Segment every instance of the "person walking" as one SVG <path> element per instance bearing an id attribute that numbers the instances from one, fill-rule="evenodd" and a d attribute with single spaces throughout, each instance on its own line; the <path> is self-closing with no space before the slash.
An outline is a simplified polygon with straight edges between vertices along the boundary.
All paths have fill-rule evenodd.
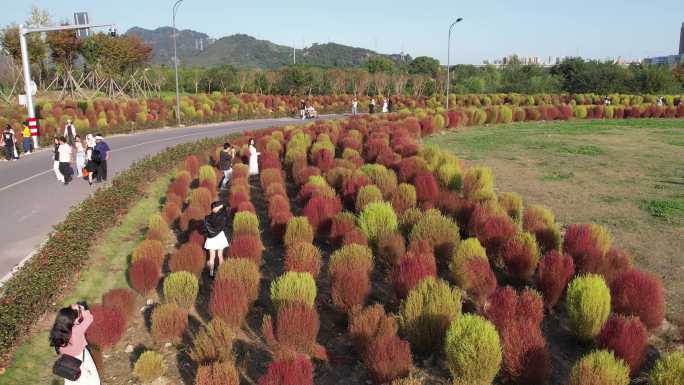
<path id="1" fill-rule="evenodd" d="M 96 144 L 93 151 L 92 157 L 93 161 L 97 164 L 96 179 L 98 183 L 102 182 L 107 180 L 107 163 L 109 159 L 109 155 L 110 149 L 108 145 L 100 134 L 97 134 L 95 137 Z"/>
<path id="2" fill-rule="evenodd" d="M 375 108 L 376 104 L 375 98 L 371 98 L 369 106 L 369 113 L 372 114 L 375 112 Z"/>
<path id="3" fill-rule="evenodd" d="M 76 128 L 75 127 L 70 119 L 68 119 L 64 129 L 64 135 L 62 135 L 66 138 L 67 142 L 70 146 L 74 145 L 75 138 L 77 134 L 76 132 Z"/>
<path id="4" fill-rule="evenodd" d="M 387 113 L 389 112 L 388 107 L 388 101 L 386 97 L 383 97 L 383 104 L 382 111 L 383 113 Z"/>
<path id="5" fill-rule="evenodd" d="M 225 232 L 226 226 L 228 222 L 228 216 L 226 208 L 222 202 L 216 201 L 211 204 L 211 211 L 204 219 L 204 227 L 206 238 L 204 245 L 209 254 L 209 258 L 207 263 L 210 277 L 214 277 L 215 265 L 215 259 L 218 258 L 219 262 L 219 267 L 223 262 L 223 252 L 229 245 Z"/>
<path id="6" fill-rule="evenodd" d="M 255 146 L 255 140 L 252 138 L 250 138 L 248 143 L 249 143 L 248 150 L 249 148 L 249 175 L 251 176 L 258 175 L 259 173 L 258 160 L 258 156 L 261 154 L 257 150 Z"/>
<path id="7" fill-rule="evenodd" d="M 299 107 L 300 117 L 303 121 L 305 119 L 306 115 L 306 104 L 304 100 L 305 99 L 300 99 Z"/>
<path id="8" fill-rule="evenodd" d="M 59 170 L 63 177 L 64 185 L 68 185 L 72 179 L 73 171 L 71 167 L 72 153 L 72 146 L 68 144 L 65 137 L 60 137 L 59 140 L 58 154 L 59 164 Z"/>
<path id="9" fill-rule="evenodd" d="M 24 154 L 27 155 L 32 153 L 33 147 L 30 129 L 28 125 L 28 122 L 24 122 L 23 125 L 22 133 L 23 149 Z"/>
<path id="10" fill-rule="evenodd" d="M 5 155 L 6 160 L 9 161 L 15 159 L 15 134 L 11 126 L 8 123 L 3 132 L 3 136 Z"/>
<path id="11" fill-rule="evenodd" d="M 49 335 L 50 346 L 54 348 L 59 357 L 53 370 L 56 374 L 62 376 L 66 375 L 62 370 L 66 367 L 74 368 L 67 363 L 74 358 L 80 361 L 80 374 L 77 378 L 72 380 L 65 378 L 64 385 L 101 385 L 97 368 L 93 359 L 87 347 L 86 332 L 93 322 L 94 318 L 86 303 L 81 303 L 62 308 L 58 312 Z"/>
<path id="12" fill-rule="evenodd" d="M 86 148 L 81 140 L 80 136 L 76 135 L 74 145 L 75 150 L 76 154 L 76 163 L 77 177 L 82 179 L 84 175 L 83 171 L 85 167 L 86 157 Z"/>
<path id="13" fill-rule="evenodd" d="M 96 143 L 93 134 L 86 134 L 85 144 L 86 148 L 85 153 L 86 164 L 85 169 L 87 171 L 89 184 L 92 186 L 93 178 L 96 173 L 97 169 L 97 164 L 93 161 L 92 157 Z"/>
<path id="14" fill-rule="evenodd" d="M 56 177 L 59 182 L 64 183 L 63 175 L 60 171 L 59 156 L 59 152 L 60 142 L 58 137 L 54 138 L 53 162 L 53 173 L 54 171 Z"/>
<path id="15" fill-rule="evenodd" d="M 390 113 L 393 111 L 393 102 L 391 97 L 389 97 L 388 100 L 387 105 L 389 114 Z"/>
<path id="16" fill-rule="evenodd" d="M 235 150 L 229 142 L 225 142 L 219 156 L 219 167 L 223 172 L 224 176 L 220 188 L 225 189 L 227 184 L 229 181 L 232 174 L 232 166 L 233 160 L 235 156 Z"/>
<path id="17" fill-rule="evenodd" d="M 356 97 L 354 97 L 352 101 L 352 115 L 355 116 L 357 115 L 358 111 L 358 101 Z"/>

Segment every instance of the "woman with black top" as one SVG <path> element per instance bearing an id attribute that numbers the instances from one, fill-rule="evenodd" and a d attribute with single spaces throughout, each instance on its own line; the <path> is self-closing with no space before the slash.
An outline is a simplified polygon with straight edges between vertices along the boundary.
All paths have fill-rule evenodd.
<path id="1" fill-rule="evenodd" d="M 53 170 L 58 181 L 62 183 L 64 183 L 65 182 L 64 177 L 60 170 L 59 153 L 59 148 L 60 144 L 59 139 L 60 138 L 56 137 L 54 139 L 54 147 L 53 166 Z"/>
<path id="2" fill-rule="evenodd" d="M 219 260 L 219 267 L 223 260 L 223 250 L 229 246 L 225 231 L 228 221 L 228 215 L 224 205 L 221 201 L 212 202 L 210 214 L 204 218 L 204 226 L 206 237 L 204 247 L 209 253 L 208 265 L 210 277 L 214 277 L 214 263 L 217 256 Z"/>
<path id="3" fill-rule="evenodd" d="M 232 173 L 232 163 L 235 156 L 235 150 L 229 142 L 223 144 L 223 148 L 220 152 L 219 157 L 219 168 L 223 171 L 224 176 L 220 188 L 225 189 L 228 182 Z"/>

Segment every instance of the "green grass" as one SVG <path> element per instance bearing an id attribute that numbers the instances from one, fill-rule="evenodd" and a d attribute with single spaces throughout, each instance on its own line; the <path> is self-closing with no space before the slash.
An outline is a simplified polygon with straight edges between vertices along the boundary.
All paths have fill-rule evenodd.
<path id="1" fill-rule="evenodd" d="M 655 217 L 663 219 L 669 222 L 679 221 L 684 219 L 684 194 L 683 196 L 675 197 L 671 199 L 664 199 L 644 200 L 642 203 L 642 208 Z"/>
<path id="2" fill-rule="evenodd" d="M 113 288 L 128 287 L 126 279 L 126 261 L 136 245 L 142 239 L 149 215 L 159 210 L 159 202 L 164 195 L 173 173 L 169 173 L 153 182 L 149 187 L 146 195 L 131 208 L 118 225 L 106 233 L 99 245 L 91 251 L 91 264 L 82 271 L 80 279 L 74 290 L 67 294 L 61 305 L 65 306 L 80 300 L 85 300 L 91 303 L 100 302 L 102 295 Z M 0 377 L 0 385 L 60 384 L 63 383 L 51 374 L 52 365 L 57 356 L 48 343 L 48 331 L 44 330 L 34 334 L 21 345 L 16 352 L 14 364 Z"/>

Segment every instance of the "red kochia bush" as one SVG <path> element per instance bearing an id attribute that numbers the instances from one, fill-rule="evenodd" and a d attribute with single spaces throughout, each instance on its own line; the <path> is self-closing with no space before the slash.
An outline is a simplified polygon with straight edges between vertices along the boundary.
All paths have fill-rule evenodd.
<path id="1" fill-rule="evenodd" d="M 161 267 L 154 261 L 147 258 L 142 258 L 131 264 L 128 272 L 130 281 L 133 288 L 139 293 L 144 296 L 156 288 L 161 277 Z"/>
<path id="2" fill-rule="evenodd" d="M 119 309 L 105 307 L 99 304 L 94 304 L 90 306 L 93 317 L 93 322 L 87 330 L 86 335 L 88 342 L 99 347 L 103 350 L 109 349 L 119 341 L 123 334 L 126 328 L 126 317 Z"/>
<path id="3" fill-rule="evenodd" d="M 400 182 L 408 183 L 412 182 L 416 175 L 420 174 L 427 172 L 427 168 L 426 163 L 422 158 L 414 156 L 405 158 L 399 162 L 397 169 L 397 176 Z"/>
<path id="4" fill-rule="evenodd" d="M 391 274 L 391 279 L 396 293 L 399 298 L 405 298 L 410 290 L 420 283 L 425 277 L 436 277 L 436 263 L 434 255 L 430 252 L 420 253 L 409 252 L 400 259 L 399 263 L 394 269 Z"/>
<path id="5" fill-rule="evenodd" d="M 341 214 L 334 217 L 331 222 L 330 235 L 329 237 L 334 246 L 339 246 L 345 234 L 355 228 L 354 216 L 350 216 L 345 214 Z"/>
<path id="6" fill-rule="evenodd" d="M 193 178 L 197 178 L 200 166 L 200 160 L 194 155 L 189 155 L 185 160 L 184 165 L 184 169 L 188 171 L 192 177 Z"/>
<path id="7" fill-rule="evenodd" d="M 331 278 L 331 294 L 333 303 L 341 312 L 350 312 L 354 307 L 359 305 L 363 306 L 371 288 L 369 279 L 368 272 L 361 268 L 341 266 Z"/>
<path id="8" fill-rule="evenodd" d="M 135 310 L 135 293 L 129 289 L 123 288 L 117 288 L 111 290 L 102 296 L 102 306 L 117 310 L 127 317 L 131 316 Z"/>
<path id="9" fill-rule="evenodd" d="M 374 381 L 379 384 L 384 384 L 392 381 L 397 378 L 404 377 L 408 375 L 413 364 L 409 342 L 400 339 L 396 334 L 381 335 L 369 344 L 363 356 L 364 363 Z"/>
<path id="10" fill-rule="evenodd" d="M 352 341 L 359 353 L 363 354 L 366 350 L 369 344 L 380 336 L 397 334 L 398 328 L 396 321 L 392 316 L 388 316 L 380 303 L 361 309 L 355 309 L 349 317 L 348 333 Z"/>
<path id="11" fill-rule="evenodd" d="M 648 334 L 645 327 L 641 321 L 635 317 L 628 317 L 617 315 L 612 315 L 606 323 L 597 338 L 598 348 L 610 350 L 619 358 L 623 359 L 630 366 L 630 376 L 634 377 L 638 374 L 645 360 Z"/>
<path id="12" fill-rule="evenodd" d="M 564 252 L 572 256 L 574 260 L 576 271 L 579 273 L 602 273 L 605 259 L 606 252 L 604 243 L 599 240 L 591 224 L 571 224 L 566 231 L 562 247 Z"/>
<path id="13" fill-rule="evenodd" d="M 468 287 L 466 290 L 470 298 L 476 305 L 481 307 L 489 296 L 497 289 L 497 281 L 494 273 L 488 260 L 475 258 L 465 260 L 463 267 L 464 280 L 468 283 Z"/>
<path id="14" fill-rule="evenodd" d="M 239 234 L 233 238 L 228 250 L 229 257 L 234 258 L 242 258 L 249 259 L 257 265 L 261 265 L 262 254 L 264 247 L 259 237 L 252 234 Z"/>
<path id="15" fill-rule="evenodd" d="M 205 261 L 205 253 L 201 246 L 193 242 L 189 242 L 182 245 L 176 252 L 171 255 L 169 262 L 169 267 L 172 272 L 187 271 L 199 276 L 204 269 Z"/>
<path id="16" fill-rule="evenodd" d="M 200 246 L 202 249 L 205 241 L 205 236 L 200 233 L 199 231 L 195 230 L 190 234 L 188 238 L 188 242 Z"/>
<path id="17" fill-rule="evenodd" d="M 570 280 L 574 275 L 575 271 L 573 259 L 568 255 L 562 253 L 556 250 L 552 250 L 545 255 L 540 262 L 538 270 L 537 287 L 543 295 L 544 301 L 548 307 L 554 307 L 563 294 Z"/>
<path id="18" fill-rule="evenodd" d="M 341 204 L 337 198 L 331 198 L 319 196 L 315 196 L 309 200 L 303 209 L 302 214 L 306 216 L 315 231 L 319 233 L 320 235 L 329 233 L 332 218 L 341 211 Z"/>
<path id="19" fill-rule="evenodd" d="M 239 328 L 248 312 L 249 300 L 244 288 L 241 284 L 230 279 L 225 278 L 216 280 L 213 286 L 209 304 L 209 312 L 214 317 L 220 317 L 229 326 L 233 328 Z"/>
<path id="20" fill-rule="evenodd" d="M 492 214 L 482 207 L 478 207 L 473 212 L 470 218 L 469 227 L 470 235 L 476 237 L 485 248 L 488 256 L 498 256 L 504 244 L 516 234 L 516 229 L 515 225 L 507 215 Z"/>
<path id="21" fill-rule="evenodd" d="M 228 201 L 230 207 L 234 209 L 238 207 L 240 203 L 249 201 L 249 196 L 247 193 L 240 191 L 235 191 L 237 192 L 232 192 L 229 194 Z"/>
<path id="22" fill-rule="evenodd" d="M 439 192 L 439 186 L 437 182 L 432 173 L 421 173 L 415 176 L 414 185 L 416 189 L 416 197 L 419 202 L 424 203 L 430 203 L 434 204 L 438 198 Z"/>
<path id="23" fill-rule="evenodd" d="M 313 385 L 313 366 L 310 360 L 306 355 L 297 354 L 284 357 L 273 362 L 269 366 L 267 372 L 264 376 L 259 379 L 258 385 Z"/>
<path id="24" fill-rule="evenodd" d="M 181 214 L 181 210 L 178 203 L 171 201 L 167 201 L 164 206 L 162 214 L 167 223 L 171 224 L 175 222 L 179 218 Z"/>
<path id="25" fill-rule="evenodd" d="M 368 246 L 368 240 L 364 233 L 359 229 L 356 226 L 344 235 L 342 241 L 342 245 L 359 244 L 359 245 Z"/>
<path id="26" fill-rule="evenodd" d="M 270 316 L 264 316 L 262 323 L 262 332 L 266 341 L 276 352 L 276 354 L 285 354 L 288 352 L 297 352 L 305 354 L 325 360 L 327 356 L 325 348 L 318 344 L 316 340 L 320 327 L 319 316 L 315 309 L 301 302 L 291 302 L 279 308 L 276 320 L 275 330 Z"/>
<path id="27" fill-rule="evenodd" d="M 649 330 L 659 327 L 664 319 L 665 309 L 664 290 L 661 281 L 653 275 L 636 269 L 633 269 L 622 274 L 615 279 L 610 286 L 611 292 L 612 311 L 620 314 L 637 316 Z"/>

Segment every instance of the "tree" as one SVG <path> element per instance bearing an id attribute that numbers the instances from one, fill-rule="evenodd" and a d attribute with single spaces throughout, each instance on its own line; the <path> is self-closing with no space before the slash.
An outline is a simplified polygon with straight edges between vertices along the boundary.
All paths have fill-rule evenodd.
<path id="1" fill-rule="evenodd" d="M 394 63 L 390 60 L 386 58 L 379 56 L 373 56 L 366 61 L 365 66 L 370 74 L 374 74 L 380 72 L 392 72 L 394 69 Z"/>
<path id="2" fill-rule="evenodd" d="M 438 74 L 440 65 L 439 61 L 433 58 L 425 56 L 421 56 L 416 58 L 409 64 L 408 69 L 409 74 L 418 75 L 426 75 L 432 78 L 436 78 Z"/>
<path id="3" fill-rule="evenodd" d="M 122 35 L 114 37 L 103 33 L 96 33 L 84 39 L 81 45 L 80 53 L 82 54 L 88 66 L 102 70 L 103 73 L 111 77 L 119 77 L 126 74 L 131 73 L 148 63 L 151 57 L 152 48 L 144 43 L 141 39 L 136 36 L 130 35 Z"/>
<path id="4" fill-rule="evenodd" d="M 78 55 L 81 44 L 81 42 L 75 30 L 63 30 L 61 31 L 55 31 L 47 33 L 47 37 L 46 41 L 50 49 L 50 54 L 53 61 L 64 70 L 67 71 L 71 69 Z"/>

